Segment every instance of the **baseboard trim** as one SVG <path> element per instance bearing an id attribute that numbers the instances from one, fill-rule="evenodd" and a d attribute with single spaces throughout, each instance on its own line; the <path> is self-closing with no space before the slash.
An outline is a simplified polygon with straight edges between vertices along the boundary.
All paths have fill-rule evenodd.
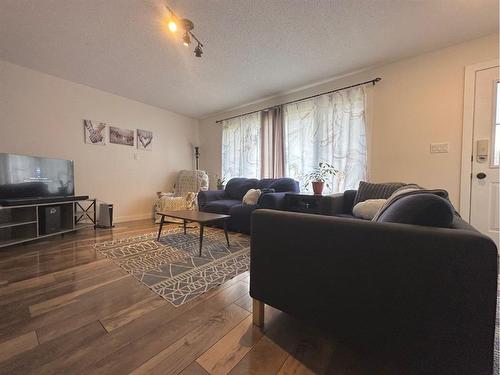
<path id="1" fill-rule="evenodd" d="M 152 220 L 152 214 L 150 213 L 146 213 L 142 214 L 130 215 L 123 216 L 119 216 L 114 218 L 114 222 L 117 223 L 121 223 L 131 221 L 139 220 L 150 219 Z"/>

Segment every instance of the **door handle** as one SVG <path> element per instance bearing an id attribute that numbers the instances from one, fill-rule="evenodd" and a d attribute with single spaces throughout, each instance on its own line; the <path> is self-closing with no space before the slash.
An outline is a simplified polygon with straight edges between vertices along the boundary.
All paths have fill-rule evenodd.
<path id="1" fill-rule="evenodd" d="M 482 179 L 486 178 L 487 176 L 485 173 L 481 172 L 477 174 L 476 177 L 481 180 Z"/>

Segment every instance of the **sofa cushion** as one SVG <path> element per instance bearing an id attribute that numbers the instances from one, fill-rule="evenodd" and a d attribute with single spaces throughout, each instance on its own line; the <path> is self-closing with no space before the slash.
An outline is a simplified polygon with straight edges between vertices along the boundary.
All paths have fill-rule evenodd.
<path id="1" fill-rule="evenodd" d="M 271 188 L 262 188 L 264 189 L 260 189 L 261 193 L 261 195 L 264 194 L 270 193 L 274 193 L 276 192 L 275 189 Z"/>
<path id="2" fill-rule="evenodd" d="M 361 181 L 358 188 L 354 202 L 354 206 L 360 202 L 364 201 L 368 199 L 386 199 L 390 197 L 394 192 L 405 185 L 404 183 L 370 183 Z"/>
<path id="3" fill-rule="evenodd" d="M 366 201 L 360 202 L 353 207 L 353 215 L 359 218 L 370 220 L 374 217 L 384 204 L 388 200 L 384 199 L 367 199 Z"/>
<path id="4" fill-rule="evenodd" d="M 242 197 L 246 194 L 248 190 L 258 188 L 259 180 L 255 179 L 241 178 L 232 178 L 227 182 L 225 189 L 226 195 L 231 199 L 239 200 L 241 204 Z"/>
<path id="5" fill-rule="evenodd" d="M 242 200 L 243 204 L 246 205 L 256 205 L 259 200 L 260 194 L 261 196 L 261 191 L 258 189 L 250 189 L 244 196 Z"/>
<path id="6" fill-rule="evenodd" d="M 261 179 L 256 187 L 261 190 L 266 189 L 273 189 L 277 192 L 299 192 L 299 187 L 297 181 L 291 178 L 279 178 L 275 179 Z"/>
<path id="7" fill-rule="evenodd" d="M 449 201 L 435 194 L 429 193 L 422 193 L 418 194 L 406 195 L 395 201 L 377 218 L 376 222 L 389 222 L 427 226 L 438 227 L 450 227 L 454 218 L 454 209 Z"/>
<path id="8" fill-rule="evenodd" d="M 260 197 L 258 203 L 259 208 L 272 209 L 281 210 L 285 209 L 285 198 L 286 192 L 276 192 L 274 193 L 263 193 Z"/>
<path id="9" fill-rule="evenodd" d="M 229 214 L 230 208 L 236 205 L 241 204 L 241 201 L 237 200 L 226 199 L 224 200 L 210 201 L 203 207 L 203 211 L 206 212 L 216 213 L 221 214 Z"/>

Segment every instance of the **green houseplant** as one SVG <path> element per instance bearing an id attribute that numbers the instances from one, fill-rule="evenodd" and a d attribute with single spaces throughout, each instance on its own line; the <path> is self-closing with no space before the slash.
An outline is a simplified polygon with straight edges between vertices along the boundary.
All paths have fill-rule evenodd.
<path id="1" fill-rule="evenodd" d="M 326 182 L 326 186 L 329 187 L 329 185 L 327 181 L 329 176 L 335 176 L 341 173 L 340 171 L 334 168 L 331 164 L 324 162 L 320 162 L 318 166 L 305 176 L 305 182 L 307 186 L 310 182 L 312 185 L 314 194 L 321 195 Z"/>
<path id="2" fill-rule="evenodd" d="M 225 178 L 216 176 L 217 178 L 216 183 L 218 191 L 219 190 L 223 190 L 224 188 Z"/>

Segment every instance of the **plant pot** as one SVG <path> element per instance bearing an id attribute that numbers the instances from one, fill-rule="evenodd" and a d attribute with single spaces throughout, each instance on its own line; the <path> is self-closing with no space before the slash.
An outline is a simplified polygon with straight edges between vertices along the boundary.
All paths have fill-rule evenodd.
<path id="1" fill-rule="evenodd" d="M 313 191 L 315 195 L 322 195 L 322 193 L 324 186 L 324 182 L 323 182 L 316 181 L 312 182 Z"/>

